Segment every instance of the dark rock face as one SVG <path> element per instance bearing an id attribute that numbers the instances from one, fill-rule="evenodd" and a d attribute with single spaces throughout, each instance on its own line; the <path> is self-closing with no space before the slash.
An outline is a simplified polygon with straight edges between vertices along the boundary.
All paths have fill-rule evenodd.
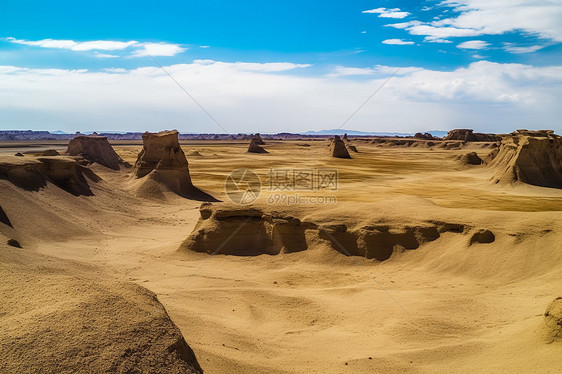
<path id="1" fill-rule="evenodd" d="M 435 139 L 435 137 L 429 133 L 421 133 L 419 132 L 414 135 L 414 138 L 418 139 L 433 140 Z"/>
<path id="2" fill-rule="evenodd" d="M 253 138 L 250 143 L 248 148 L 247 152 L 252 153 L 269 153 L 262 147 L 261 147 L 256 139 L 257 138 Z M 263 140 L 261 143 L 264 144 Z"/>
<path id="3" fill-rule="evenodd" d="M 0 178 L 8 180 L 17 187 L 32 191 L 37 191 L 45 187 L 50 182 L 62 189 L 76 196 L 84 195 L 89 196 L 93 195 L 88 181 L 98 182 L 102 179 L 88 168 L 78 164 L 76 160 L 69 157 L 59 156 L 49 157 L 46 156 L 37 158 L 30 158 L 27 160 L 20 160 L 17 162 L 6 162 L 0 163 Z"/>
<path id="4" fill-rule="evenodd" d="M 476 152 L 470 152 L 460 157 L 460 162 L 465 165 L 480 165 L 484 163 L 484 161 L 480 158 Z"/>
<path id="5" fill-rule="evenodd" d="M 551 342 L 562 339 L 562 297 L 557 297 L 547 308 L 544 314 L 544 322 L 546 329 L 547 335 L 549 342 Z"/>
<path id="6" fill-rule="evenodd" d="M 474 133 L 472 129 L 456 129 L 449 131 L 447 135 L 443 140 L 459 140 L 467 142 L 491 142 L 501 140 L 499 137 L 493 134 Z"/>
<path id="7" fill-rule="evenodd" d="M 77 136 L 69 142 L 67 153 L 73 156 L 80 156 L 82 157 L 91 163 L 95 162 L 115 170 L 119 170 L 119 165 L 130 166 L 129 164 L 124 162 L 117 154 L 108 142 L 107 137 L 99 136 Z"/>
<path id="8" fill-rule="evenodd" d="M 351 157 L 347 149 L 344 141 L 340 139 L 339 135 L 335 135 L 330 146 L 331 148 L 332 157 L 341 158 L 345 158 L 350 159 Z"/>
<path id="9" fill-rule="evenodd" d="M 265 143 L 261 137 L 262 136 L 258 133 L 256 133 L 252 138 L 252 140 L 256 143 L 254 144 L 261 145 L 265 145 Z"/>
<path id="10" fill-rule="evenodd" d="M 475 243 L 491 243 L 495 241 L 495 235 L 489 230 L 481 229 L 474 233 L 470 240 L 470 245 L 474 244 Z"/>
<path id="11" fill-rule="evenodd" d="M 59 152 L 53 149 L 49 149 L 51 150 L 47 150 L 42 153 L 42 156 L 59 156 L 60 154 Z"/>
<path id="12" fill-rule="evenodd" d="M 4 211 L 0 205 L 0 222 L 10 227 L 13 227 L 12 224 L 7 215 Z"/>

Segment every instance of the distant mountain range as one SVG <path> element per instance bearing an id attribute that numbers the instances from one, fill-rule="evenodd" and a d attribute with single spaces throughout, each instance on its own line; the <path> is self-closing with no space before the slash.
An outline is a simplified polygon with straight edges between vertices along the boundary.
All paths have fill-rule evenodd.
<path id="1" fill-rule="evenodd" d="M 403 136 L 401 137 L 409 136 L 413 136 L 414 133 L 387 132 L 368 132 L 352 130 L 340 129 L 330 129 L 332 130 L 309 131 L 301 134 L 304 135 L 322 136 L 327 135 L 342 135 L 346 133 L 351 136 Z M 439 137 L 443 137 L 447 135 L 448 131 L 432 130 L 430 131 L 424 131 L 423 133 L 427 132 L 434 136 Z"/>
<path id="2" fill-rule="evenodd" d="M 413 137 L 415 133 L 385 132 L 370 132 L 340 129 L 333 129 L 331 130 L 310 131 L 302 133 L 263 133 L 264 138 L 269 139 L 283 139 L 287 140 L 305 138 L 326 138 L 335 135 L 342 135 L 346 133 L 350 136 L 375 136 L 398 137 Z M 94 133 L 90 131 L 86 132 L 69 133 L 59 130 L 49 132 L 45 131 L 21 130 L 0 130 L 0 141 L 49 140 L 66 140 L 71 139 L 78 135 L 88 135 Z M 221 134 L 179 133 L 179 140 L 249 140 L 253 134 Z M 105 136 L 111 140 L 142 140 L 142 132 L 104 132 L 100 131 L 98 135 Z M 445 131 L 426 131 L 435 137 L 444 137 L 448 133 Z"/>

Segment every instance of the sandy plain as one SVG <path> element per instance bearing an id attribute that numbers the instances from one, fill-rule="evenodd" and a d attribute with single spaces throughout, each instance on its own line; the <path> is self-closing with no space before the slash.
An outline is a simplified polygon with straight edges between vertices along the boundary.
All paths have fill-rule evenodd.
<path id="1" fill-rule="evenodd" d="M 548 335 L 544 326 L 544 310 L 557 297 L 562 296 L 562 190 L 521 184 L 499 185 L 491 182 L 493 171 L 485 166 L 462 166 L 455 157 L 473 150 L 483 157 L 491 150 L 478 143 L 469 143 L 460 150 L 446 150 L 436 147 L 383 147 L 355 141 L 359 151 L 350 159 L 331 158 L 324 141 L 267 141 L 268 154 L 246 154 L 247 142 L 183 141 L 193 184 L 221 201 L 229 202 L 224 188 L 226 176 L 235 169 L 248 168 L 259 174 L 263 187 L 255 206 L 266 211 L 282 212 L 318 224 L 345 224 L 349 229 L 378 224 L 417 227 L 438 222 L 465 225 L 462 232 L 441 232 L 438 238 L 413 249 L 396 248 L 385 262 L 339 253 L 324 240 L 312 237 L 307 250 L 276 255 L 239 256 L 199 253 L 179 248 L 197 224 L 201 202 L 172 195 L 137 196 L 131 169 L 115 171 L 94 163 L 90 168 L 103 179 L 90 185 L 94 196 L 74 196 L 50 184 L 38 191 L 26 191 L 0 179 L 0 204 L 14 227 L 0 232 L 21 242 L 24 251 L 94 269 L 99 278 L 135 283 L 155 293 L 174 323 L 178 326 L 205 373 L 352 373 L 359 372 L 412 373 L 559 373 L 562 342 Z M 269 191 L 267 176 L 271 169 L 338 169 L 338 188 L 315 191 Z M 278 194 L 337 198 L 337 204 L 282 204 Z M 126 161 L 134 163 L 142 144 L 114 144 L 114 150 Z M 494 243 L 470 243 L 471 235 L 482 228 L 494 232 Z M 28 148 L 1 147 L 0 158 Z M 50 144 L 43 147 L 64 152 L 66 144 Z"/>

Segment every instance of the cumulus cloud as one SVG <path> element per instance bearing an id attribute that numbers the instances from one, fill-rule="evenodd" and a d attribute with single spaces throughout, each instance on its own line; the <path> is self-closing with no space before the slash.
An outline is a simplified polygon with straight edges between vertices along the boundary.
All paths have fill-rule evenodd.
<path id="1" fill-rule="evenodd" d="M 479 61 L 453 71 L 441 71 L 405 66 L 353 119 L 347 127 L 360 130 L 410 131 L 468 126 L 478 130 L 504 132 L 533 123 L 562 132 L 558 119 L 562 114 L 558 99 L 562 94 L 562 66 L 535 67 L 519 64 L 505 64 Z M 161 69 L 155 66 L 99 71 L 52 69 L 32 69 L 10 66 L 0 66 L 0 121 L 16 128 L 60 128 L 64 130 L 111 129 L 138 131 L 177 128 L 182 131 L 222 132 Z M 283 62 L 271 64 L 247 63 L 231 63 L 201 59 L 192 63 L 171 65 L 164 67 L 230 132 L 257 132 L 298 131 L 337 127 L 398 68 L 387 66 L 376 66 L 369 68 L 338 67 L 340 75 L 306 76 L 290 73 L 307 65 Z"/>
<path id="2" fill-rule="evenodd" d="M 466 41 L 461 43 L 457 45 L 457 48 L 464 49 L 470 49 L 477 50 L 486 49 L 489 45 L 490 44 L 486 42 L 481 40 L 469 40 L 471 41 Z"/>
<path id="3" fill-rule="evenodd" d="M 449 8 L 442 12 L 448 14 L 447 10 L 453 10 L 455 16 L 429 22 L 414 21 L 405 23 L 394 24 L 394 27 L 404 29 L 414 35 L 426 35 L 426 41 L 433 41 L 453 37 L 468 37 L 486 35 L 498 35 L 510 32 L 522 32 L 558 42 L 562 41 L 562 7 L 559 1 L 529 0 L 444 0 L 438 5 Z"/>
<path id="4" fill-rule="evenodd" d="M 150 55 L 155 56 L 173 56 L 187 50 L 188 49 L 178 44 L 166 43 L 141 43 L 137 41 L 126 41 L 128 42 L 103 40 L 79 42 L 71 40 L 66 40 L 46 39 L 35 41 L 31 41 L 10 37 L 2 39 L 11 43 L 38 47 L 42 48 L 63 49 L 74 51 L 117 51 L 121 50 L 132 49 L 132 57 L 141 57 Z M 101 58 L 118 57 L 119 56 L 95 52 L 94 55 Z"/>
<path id="5" fill-rule="evenodd" d="M 411 45 L 415 43 L 412 41 L 407 41 L 400 39 L 387 39 L 381 42 L 384 44 L 395 45 Z"/>
<path id="6" fill-rule="evenodd" d="M 402 11 L 398 8 L 386 9 L 388 8 L 375 8 L 377 9 L 366 10 L 361 13 L 374 14 L 379 14 L 378 18 L 379 17 L 382 18 L 386 18 L 401 19 L 407 17 L 411 13 Z"/>

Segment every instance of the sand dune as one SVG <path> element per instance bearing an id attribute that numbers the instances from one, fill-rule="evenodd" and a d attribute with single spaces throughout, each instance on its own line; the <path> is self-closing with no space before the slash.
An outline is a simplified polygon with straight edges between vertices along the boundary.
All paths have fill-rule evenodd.
<path id="1" fill-rule="evenodd" d="M 102 276 L 98 270 L 16 249 L 11 249 L 0 245 L 0 253 L 3 302 L 0 307 L 2 322 L 0 345 L 0 370 L 4 373 L 42 373 L 109 372 L 198 373 L 202 372 L 192 351 L 153 293 L 135 284 L 111 281 L 111 276 Z"/>

